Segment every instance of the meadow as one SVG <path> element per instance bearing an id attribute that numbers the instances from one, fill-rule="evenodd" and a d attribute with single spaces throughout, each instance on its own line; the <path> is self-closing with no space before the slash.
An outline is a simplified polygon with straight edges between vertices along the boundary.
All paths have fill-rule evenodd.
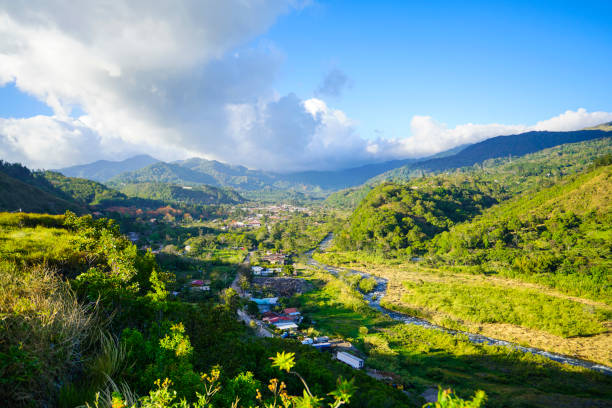
<path id="1" fill-rule="evenodd" d="M 366 367 L 394 373 L 400 377 L 405 390 L 412 394 L 421 393 L 425 389 L 439 383 L 454 387 L 460 395 L 467 396 L 476 389 L 483 389 L 489 397 L 489 406 L 506 406 L 511 407 L 538 406 L 562 403 L 566 406 L 585 407 L 609 405 L 612 401 L 612 378 L 584 369 L 557 363 L 540 356 L 527 354 L 504 347 L 491 346 L 471 343 L 466 337 L 397 322 L 368 306 L 363 297 L 349 282 L 322 271 L 314 271 L 309 278 L 316 289 L 292 299 L 308 318 L 312 320 L 317 331 L 332 336 L 339 336 L 350 341 L 366 356 Z"/>
<path id="2" fill-rule="evenodd" d="M 379 262 L 372 256 L 359 258 L 358 253 L 332 251 L 313 255 L 319 262 L 356 269 L 388 279 L 387 291 L 380 304 L 388 309 L 423 318 L 446 328 L 472 332 L 554 352 L 558 352 L 609 365 L 612 361 L 612 335 L 609 330 L 612 313 L 612 308 L 606 303 L 569 295 L 541 284 L 494 275 L 474 274 L 458 272 L 453 268 L 434 268 L 423 266 L 416 262 L 405 261 L 399 264 L 398 260 Z"/>

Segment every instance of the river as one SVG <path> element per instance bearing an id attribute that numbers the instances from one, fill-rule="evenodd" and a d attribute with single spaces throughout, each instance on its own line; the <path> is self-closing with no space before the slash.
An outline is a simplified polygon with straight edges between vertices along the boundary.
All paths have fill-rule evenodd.
<path id="1" fill-rule="evenodd" d="M 521 346 L 517 344 L 473 333 L 447 329 L 420 318 L 414 317 L 387 309 L 380 305 L 380 301 L 386 294 L 388 280 L 383 278 L 360 271 L 344 268 L 339 268 L 328 265 L 322 264 L 312 258 L 313 250 L 306 252 L 308 259 L 308 264 L 322 269 L 337 277 L 340 271 L 348 271 L 349 273 L 358 274 L 365 278 L 374 278 L 378 284 L 373 291 L 364 295 L 364 299 L 368 302 L 369 306 L 377 310 L 395 320 L 400 321 L 406 324 L 417 325 L 429 329 L 442 331 L 454 335 L 461 334 L 467 336 L 471 342 L 479 344 L 487 344 L 512 348 L 527 353 L 536 354 L 557 362 L 578 366 L 601 372 L 608 375 L 612 375 L 612 367 L 610 367 L 584 360 L 535 348 Z M 329 234 L 318 246 L 319 249 L 326 249 L 330 245 L 333 238 L 333 234 Z"/>

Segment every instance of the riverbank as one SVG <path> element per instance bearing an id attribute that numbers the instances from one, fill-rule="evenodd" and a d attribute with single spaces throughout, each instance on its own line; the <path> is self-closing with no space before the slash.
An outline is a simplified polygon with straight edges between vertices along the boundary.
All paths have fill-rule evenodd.
<path id="1" fill-rule="evenodd" d="M 372 275 L 388 283 L 378 297 L 376 307 L 382 306 L 402 315 L 396 318 L 417 317 L 437 327 L 466 332 L 478 338 L 487 337 L 502 345 L 507 342 L 511 346 L 524 348 L 528 352 L 534 352 L 544 356 L 552 356 L 557 361 L 565 361 L 602 371 L 612 374 L 612 335 L 609 331 L 612 308 L 604 304 L 583 299 L 578 299 L 530 284 L 500 278 L 458 274 L 445 271 L 433 271 L 413 265 L 394 266 L 357 263 L 353 262 L 343 266 L 350 269 L 367 267 L 368 274 L 358 272 L 366 276 Z M 331 258 L 318 254 L 317 258 L 324 261 Z M 559 336 L 565 330 L 573 335 Z M 532 327 L 511 323 L 525 322 Z M 326 269 L 339 267 L 325 265 Z M 538 325 L 549 329 L 543 331 Z"/>

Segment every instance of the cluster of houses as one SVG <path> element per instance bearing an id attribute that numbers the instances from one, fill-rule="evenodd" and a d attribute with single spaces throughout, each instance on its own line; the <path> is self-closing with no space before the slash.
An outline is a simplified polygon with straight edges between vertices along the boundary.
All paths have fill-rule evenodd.
<path id="1" fill-rule="evenodd" d="M 282 331 L 288 331 L 297 329 L 299 324 L 302 320 L 302 317 L 298 309 L 294 308 L 286 308 L 280 313 L 269 311 L 263 313 L 262 321 L 269 324 Z"/>
<path id="2" fill-rule="evenodd" d="M 230 222 L 227 226 L 227 227 L 232 228 L 247 228 L 256 229 L 261 227 L 261 222 L 258 218 L 251 217 L 242 221 L 238 221 L 234 220 Z"/>

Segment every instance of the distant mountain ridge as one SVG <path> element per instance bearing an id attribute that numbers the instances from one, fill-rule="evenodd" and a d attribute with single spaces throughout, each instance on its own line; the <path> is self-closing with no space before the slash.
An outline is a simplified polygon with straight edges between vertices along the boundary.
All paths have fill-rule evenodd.
<path id="1" fill-rule="evenodd" d="M 167 183 L 192 186 L 206 184 L 211 186 L 236 188 L 244 191 L 266 189 L 305 191 L 336 190 L 362 184 L 372 177 L 389 170 L 425 159 L 407 159 L 368 164 L 352 168 L 326 171 L 306 171 L 283 174 L 258 170 L 252 170 L 240 165 L 232 165 L 213 160 L 198 158 L 192 158 L 169 163 L 158 162 L 139 169 L 122 173 L 108 181 L 109 184 L 120 189 L 123 184 L 146 183 Z M 466 144 L 430 157 L 440 157 L 449 156 L 465 148 Z"/>
<path id="2" fill-rule="evenodd" d="M 115 161 L 101 160 L 88 164 L 78 165 L 55 170 L 67 176 L 74 177 L 83 178 L 100 182 L 105 182 L 122 173 L 139 169 L 160 161 L 148 155 L 139 155 L 120 161 Z"/>
<path id="3" fill-rule="evenodd" d="M 490 159 L 507 156 L 521 156 L 555 146 L 571 143 L 575 143 L 607 137 L 612 137 L 612 133 L 604 130 L 581 130 L 564 132 L 537 131 L 505 136 L 497 136 L 469 146 L 458 153 L 449 157 L 431 159 L 394 169 L 373 178 L 370 182 L 374 182 L 396 178 L 404 178 L 411 173 L 421 171 L 428 171 L 432 172 L 448 170 L 470 166 Z"/>

